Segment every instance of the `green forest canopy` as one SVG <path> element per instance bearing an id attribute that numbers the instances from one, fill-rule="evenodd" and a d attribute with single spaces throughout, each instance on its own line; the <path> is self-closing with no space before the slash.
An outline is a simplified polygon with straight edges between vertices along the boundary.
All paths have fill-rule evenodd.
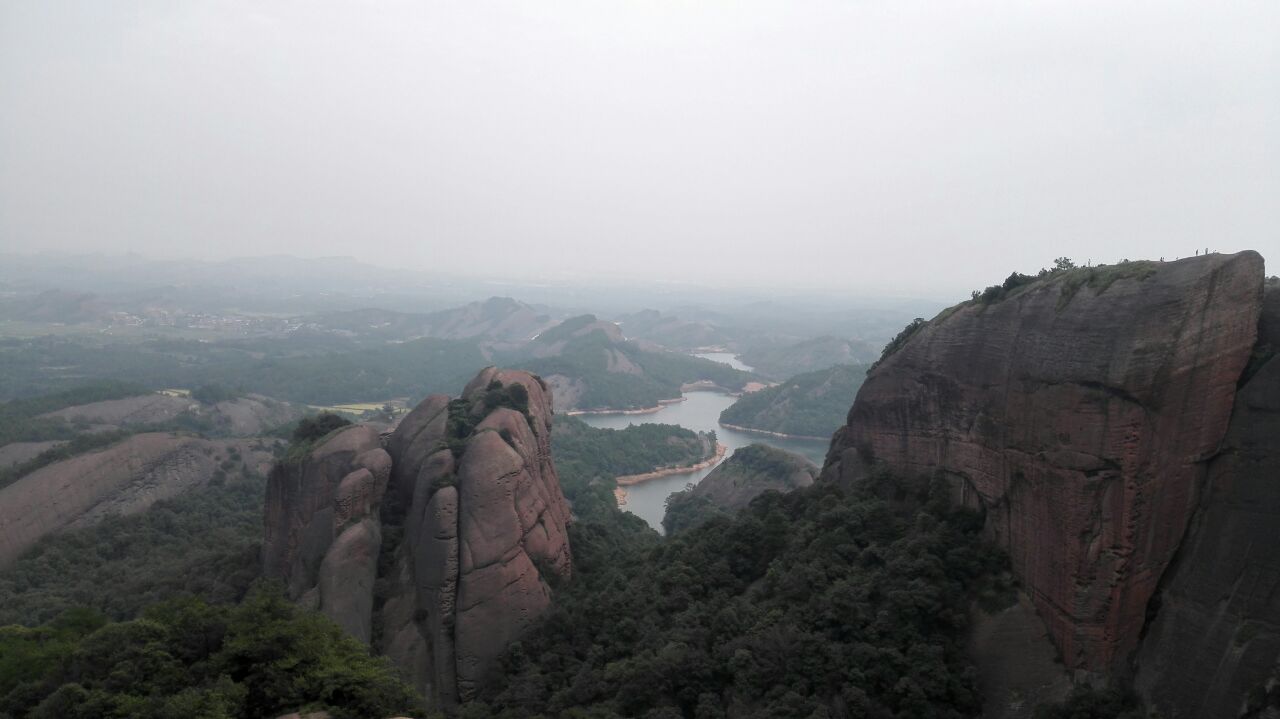
<path id="1" fill-rule="evenodd" d="M 831 368 L 798 375 L 778 385 L 744 395 L 720 414 L 720 422 L 748 428 L 791 435 L 827 438 L 843 424 L 866 374 L 866 367 L 862 365 L 839 365 Z"/>

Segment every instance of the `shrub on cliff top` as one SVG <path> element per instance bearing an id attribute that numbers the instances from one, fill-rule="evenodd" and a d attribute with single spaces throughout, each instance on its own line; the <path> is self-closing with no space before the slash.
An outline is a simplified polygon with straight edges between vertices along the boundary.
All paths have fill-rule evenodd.
<path id="1" fill-rule="evenodd" d="M 995 303 L 1011 295 L 1014 291 L 1035 281 L 1037 277 L 1014 272 L 1000 285 L 993 285 L 980 292 L 975 290 L 971 295 L 972 300 L 984 305 Z M 1041 270 L 1041 277 L 1045 271 Z"/>
<path id="2" fill-rule="evenodd" d="M 868 368 L 868 373 L 872 370 L 887 358 L 899 350 L 914 334 L 928 323 L 923 318 L 917 317 L 893 338 L 885 347 L 879 359 Z"/>
<path id="3" fill-rule="evenodd" d="M 1156 273 L 1158 263 L 1147 261 L 1126 261 L 1115 264 L 1090 267 L 1076 268 L 1061 274 L 1061 292 L 1057 307 L 1060 311 L 1071 301 L 1081 288 L 1087 286 L 1095 290 L 1095 295 L 1104 293 L 1111 285 L 1120 280 L 1129 279 L 1143 281 Z"/>
<path id="4" fill-rule="evenodd" d="M 336 431 L 352 424 L 350 420 L 332 412 L 323 412 L 319 414 L 301 419 L 293 430 L 290 437 L 290 444 L 285 454 L 285 462 L 297 462 L 305 458 L 307 454 L 327 436 Z"/>

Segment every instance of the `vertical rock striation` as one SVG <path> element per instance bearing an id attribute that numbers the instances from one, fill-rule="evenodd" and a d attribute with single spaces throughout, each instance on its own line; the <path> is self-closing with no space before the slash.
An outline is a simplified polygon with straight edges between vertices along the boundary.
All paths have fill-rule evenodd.
<path id="1" fill-rule="evenodd" d="M 362 642 L 370 642 L 372 629 L 373 589 L 381 540 L 378 510 L 390 476 L 391 462 L 374 429 L 356 424 L 333 432 L 300 461 L 277 463 L 268 480 L 263 558 L 265 575 L 283 580 L 289 595 L 307 606 L 320 610 Z"/>
<path id="2" fill-rule="evenodd" d="M 988 534 L 1009 552 L 1014 568 L 1070 668 L 1090 673 L 1121 669 L 1137 646 L 1150 600 L 1175 553 L 1199 504 L 1206 462 L 1217 453 L 1231 417 L 1237 384 L 1254 348 L 1262 299 L 1263 261 L 1255 252 L 1160 263 L 1136 263 L 1067 272 L 1014 289 L 995 302 L 970 301 L 933 319 L 869 373 L 844 427 L 835 434 L 823 477 L 851 482 L 879 463 L 920 483 L 944 479 L 958 500 L 986 510 Z"/>
<path id="3" fill-rule="evenodd" d="M 432 395 L 418 405 L 383 443 L 371 428 L 356 426 L 337 431 L 301 461 L 278 466 L 269 483 L 264 562 L 268 575 L 284 579 L 291 597 L 324 611 L 352 634 L 389 656 L 437 703 L 448 709 L 473 696 L 497 657 L 550 606 L 552 584 L 570 577 L 571 563 L 567 530 L 570 514 L 559 484 L 550 449 L 551 395 L 540 379 L 528 373 L 487 368 L 466 386 L 460 399 Z"/>
<path id="4" fill-rule="evenodd" d="M 1204 499 L 1152 606 L 1153 617 L 1137 655 L 1136 687 L 1146 702 L 1168 719 L 1195 717 L 1232 717 L 1259 710 L 1280 679 L 1280 443 L 1280 357 L 1280 287 L 1268 287 L 1252 366 L 1241 385 L 1221 452 L 1209 462 Z"/>

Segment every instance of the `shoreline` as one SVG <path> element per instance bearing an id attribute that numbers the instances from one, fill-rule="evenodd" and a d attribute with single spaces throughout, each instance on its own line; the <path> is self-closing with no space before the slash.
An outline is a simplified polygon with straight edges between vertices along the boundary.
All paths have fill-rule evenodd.
<path id="1" fill-rule="evenodd" d="M 619 476 L 614 479 L 619 487 L 630 486 L 663 477 L 694 472 L 714 465 L 720 462 L 727 452 L 727 445 L 717 442 L 715 450 L 712 456 L 702 461 L 691 465 L 658 469 L 645 473 Z"/>
<path id="2" fill-rule="evenodd" d="M 682 397 L 678 398 L 659 400 L 657 406 L 635 409 L 612 409 L 608 408 L 596 409 L 582 409 L 568 410 L 562 413 L 568 416 L 611 414 L 634 415 L 655 413 L 670 405 L 686 401 L 686 397 Z"/>
<path id="3" fill-rule="evenodd" d="M 796 435 L 753 428 L 721 422 L 717 423 L 725 428 L 748 433 L 760 434 L 788 439 L 824 441 L 829 441 L 831 437 L 825 437 L 806 435 Z"/>

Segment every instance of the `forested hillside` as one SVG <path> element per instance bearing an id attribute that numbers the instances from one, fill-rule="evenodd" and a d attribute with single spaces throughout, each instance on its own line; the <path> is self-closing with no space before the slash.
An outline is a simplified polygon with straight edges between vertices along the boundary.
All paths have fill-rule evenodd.
<path id="1" fill-rule="evenodd" d="M 845 417 L 866 375 L 866 367 L 862 365 L 840 365 L 823 370 L 798 375 L 778 385 L 744 395 L 721 413 L 720 423 L 746 428 L 782 434 L 827 439 L 845 421 Z"/>
<path id="2" fill-rule="evenodd" d="M 1005 560 L 979 540 L 980 518 L 965 511 L 946 511 L 937 504 L 891 504 L 867 488 L 852 495 L 827 484 L 783 495 L 764 494 L 737 517 L 721 517 L 660 543 L 633 543 L 626 529 L 591 521 L 572 528 L 577 574 L 557 595 L 557 606 L 543 627 L 512 649 L 505 661 L 505 675 L 480 704 L 465 708 L 466 717 L 600 716 L 795 717 L 825 716 L 972 717 L 982 705 L 963 643 L 970 598 L 1007 602 L 1007 593 L 997 585 Z"/>
<path id="3" fill-rule="evenodd" d="M 557 410 L 590 409 L 629 409 L 654 407 L 662 401 L 680 398 L 682 384 L 705 381 L 730 390 L 740 390 L 754 376 L 720 363 L 625 340 L 614 324 L 597 320 L 592 314 L 567 320 L 541 334 L 528 346 L 503 356 L 504 363 L 529 369 L 543 376 L 555 389 Z"/>
<path id="4" fill-rule="evenodd" d="M 820 469 L 801 456 L 762 444 L 753 444 L 738 449 L 697 484 L 670 495 L 666 502 L 666 510 L 662 522 L 665 533 L 669 536 L 695 527 L 716 516 L 733 515 L 748 505 L 751 500 L 767 491 L 787 492 L 812 485 Z"/>

